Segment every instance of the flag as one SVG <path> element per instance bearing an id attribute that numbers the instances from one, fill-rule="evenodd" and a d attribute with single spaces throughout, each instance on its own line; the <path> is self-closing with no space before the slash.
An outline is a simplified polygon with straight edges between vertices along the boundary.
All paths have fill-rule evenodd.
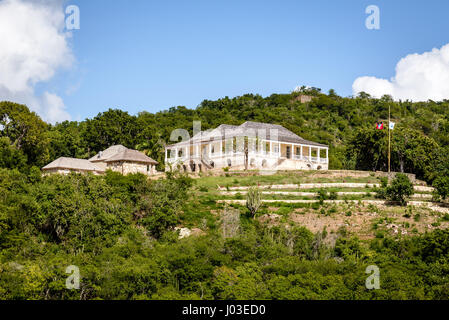
<path id="1" fill-rule="evenodd" d="M 389 127 L 390 130 L 394 130 L 395 126 L 395 123 L 394 122 L 390 122 Z"/>
<path id="2" fill-rule="evenodd" d="M 376 129 L 381 130 L 385 129 L 384 128 L 383 122 L 379 123 L 376 124 Z"/>

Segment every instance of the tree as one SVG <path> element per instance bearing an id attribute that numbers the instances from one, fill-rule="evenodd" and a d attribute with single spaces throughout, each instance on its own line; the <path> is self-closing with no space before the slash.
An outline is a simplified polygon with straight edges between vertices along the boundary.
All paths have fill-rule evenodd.
<path id="1" fill-rule="evenodd" d="M 374 125 L 370 128 L 366 127 L 358 129 L 353 135 L 348 142 L 347 153 L 347 157 L 354 159 L 355 165 L 355 169 L 360 170 L 367 170 L 374 171 L 386 168 L 387 158 L 386 152 L 387 148 L 387 136 L 385 131 L 381 130 L 375 130 Z"/>
<path id="2" fill-rule="evenodd" d="M 166 232 L 173 229 L 179 221 L 179 216 L 182 211 L 182 206 L 189 197 L 188 190 L 194 181 L 187 176 L 176 172 L 176 176 L 172 173 L 168 171 L 166 180 L 160 180 L 150 183 L 148 191 L 144 193 L 138 202 L 134 215 L 138 222 L 148 229 L 151 235 L 157 239 L 161 238 Z"/>
<path id="3" fill-rule="evenodd" d="M 413 185 L 410 181 L 407 175 L 398 172 L 390 185 L 386 187 L 386 195 L 388 200 L 400 202 L 401 205 L 406 205 L 407 201 L 407 198 L 414 194 L 414 190 Z"/>
<path id="4" fill-rule="evenodd" d="M 434 189 L 435 187 L 434 195 L 438 198 L 445 200 L 449 197 L 449 176 L 441 176 L 437 178 L 436 178 L 433 184 Z"/>
<path id="5" fill-rule="evenodd" d="M 11 144 L 9 137 L 0 137 L 0 168 L 18 169 L 22 171 L 26 168 L 27 163 L 27 159 L 25 155 L 19 150 Z"/>
<path id="6" fill-rule="evenodd" d="M 105 149 L 113 145 L 121 144 L 129 148 L 134 148 L 139 142 L 136 140 L 139 130 L 136 123 L 136 117 L 130 115 L 126 112 L 116 109 L 109 109 L 108 111 L 99 114 L 92 120 L 86 120 L 86 127 L 82 134 L 83 138 L 87 144 L 90 154 L 95 153 Z"/>
<path id="7" fill-rule="evenodd" d="M 9 102 L 0 102 L 0 126 L 3 130 L 0 130 L 0 137 L 8 137 L 12 146 L 26 155 L 27 159 L 28 165 L 42 166 L 48 163 L 49 158 L 49 150 L 48 125 L 35 113 L 30 111 L 27 106 Z"/>

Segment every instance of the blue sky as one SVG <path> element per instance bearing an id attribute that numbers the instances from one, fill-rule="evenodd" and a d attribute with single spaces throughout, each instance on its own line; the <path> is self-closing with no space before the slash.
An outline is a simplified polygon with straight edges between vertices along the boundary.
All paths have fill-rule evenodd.
<path id="1" fill-rule="evenodd" d="M 145 110 L 153 112 L 180 105 L 195 108 L 203 99 L 216 99 L 227 96 L 232 97 L 248 93 L 266 95 L 291 92 L 298 85 L 316 86 L 327 92 L 331 87 L 343 96 L 352 95 L 353 82 L 360 76 L 371 76 L 388 79 L 395 75 L 395 67 L 400 59 L 411 53 L 422 53 L 449 43 L 449 1 L 381 1 L 377 0 L 311 1 L 217 1 L 79 0 L 66 3 L 78 5 L 81 15 L 81 29 L 74 31 L 69 43 L 76 61 L 70 69 L 60 69 L 52 79 L 36 86 L 36 92 L 50 91 L 57 93 L 63 99 L 67 110 L 74 120 L 81 120 L 111 108 L 120 108 L 133 114 Z M 367 5 L 377 5 L 380 9 L 380 30 L 368 30 L 365 26 Z"/>

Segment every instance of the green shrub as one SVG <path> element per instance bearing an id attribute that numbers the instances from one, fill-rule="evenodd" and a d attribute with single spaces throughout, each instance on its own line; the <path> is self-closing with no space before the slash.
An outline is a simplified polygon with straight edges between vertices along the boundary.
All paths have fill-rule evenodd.
<path id="1" fill-rule="evenodd" d="M 407 205 L 407 199 L 414 194 L 414 190 L 413 185 L 410 181 L 407 175 L 400 173 L 398 173 L 389 186 L 386 178 L 382 178 L 381 181 L 382 185 L 380 189 L 376 189 L 376 197 L 386 199 L 393 201 L 398 202 L 402 205 Z"/>
<path id="2" fill-rule="evenodd" d="M 435 179 L 433 186 L 435 188 L 434 195 L 434 199 L 438 200 L 441 199 L 446 200 L 449 196 L 449 176 L 443 176 Z"/>

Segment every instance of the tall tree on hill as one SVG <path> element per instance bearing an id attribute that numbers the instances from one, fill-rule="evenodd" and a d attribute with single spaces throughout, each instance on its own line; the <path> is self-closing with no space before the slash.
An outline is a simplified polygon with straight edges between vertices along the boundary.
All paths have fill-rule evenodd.
<path id="1" fill-rule="evenodd" d="M 26 155 L 28 164 L 29 165 L 43 166 L 49 159 L 49 147 L 48 126 L 35 112 L 31 112 L 26 106 L 10 102 L 0 102 L 0 122 L 1 128 L 0 133 L 0 137 L 8 137 L 12 146 Z"/>
<path id="2" fill-rule="evenodd" d="M 113 145 L 121 144 L 129 148 L 134 148 L 137 143 L 136 138 L 138 133 L 142 128 L 137 128 L 136 117 L 130 115 L 126 112 L 116 109 L 109 109 L 108 111 L 99 114 L 91 120 L 87 119 L 85 131 L 83 133 L 83 138 L 86 140 L 89 151 L 91 154 L 105 149 Z"/>

